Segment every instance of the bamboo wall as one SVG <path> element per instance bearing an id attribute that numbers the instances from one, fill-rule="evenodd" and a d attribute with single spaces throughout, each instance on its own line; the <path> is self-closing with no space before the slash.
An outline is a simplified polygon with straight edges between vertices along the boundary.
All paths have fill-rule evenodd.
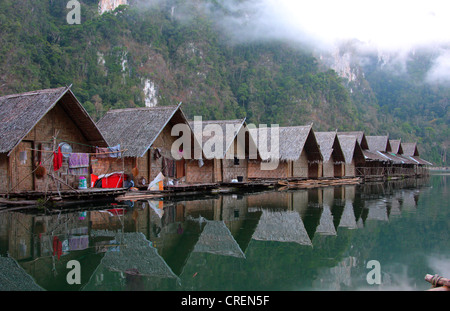
<path id="1" fill-rule="evenodd" d="M 346 163 L 345 166 L 345 176 L 349 177 L 353 177 L 357 175 L 356 174 L 355 163 L 353 159 L 351 163 Z"/>
<path id="2" fill-rule="evenodd" d="M 246 182 L 248 179 L 247 166 L 248 168 L 248 160 L 244 159 L 239 159 L 239 164 L 235 164 L 235 160 L 224 159 L 220 162 L 222 162 L 222 166 L 223 182 L 230 182 L 234 179 L 237 179 L 238 175 L 243 177 L 243 181 Z"/>
<path id="3" fill-rule="evenodd" d="M 285 178 L 289 177 L 289 167 L 288 163 L 284 161 L 279 163 L 277 168 L 273 170 L 261 170 L 261 161 L 253 160 L 249 160 L 248 163 L 248 178 L 272 179 L 279 178 Z"/>
<path id="4" fill-rule="evenodd" d="M 332 157 L 330 157 L 330 160 L 325 162 L 323 162 L 323 177 L 335 177 L 334 166 L 334 162 Z"/>
<path id="5" fill-rule="evenodd" d="M 305 150 L 303 150 L 299 159 L 298 160 L 293 162 L 293 168 L 292 177 L 302 177 L 307 178 L 308 176 L 308 160 L 307 155 Z"/>
<path id="6" fill-rule="evenodd" d="M 8 169 L 9 159 L 6 154 L 0 154 L 0 176 L 2 176 L 0 179 L 0 192 L 5 192 L 8 190 L 9 182 L 9 178 Z"/>
<path id="7" fill-rule="evenodd" d="M 186 160 L 186 183 L 214 183 L 214 160 L 205 160 L 203 166 L 199 168 L 199 160 Z"/>

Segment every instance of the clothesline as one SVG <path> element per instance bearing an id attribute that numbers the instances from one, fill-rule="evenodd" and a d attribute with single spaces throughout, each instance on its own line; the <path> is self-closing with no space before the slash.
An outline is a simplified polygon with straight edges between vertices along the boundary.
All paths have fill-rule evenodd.
<path id="1" fill-rule="evenodd" d="M 128 151 L 128 149 L 123 149 L 125 150 L 113 151 L 109 152 L 93 153 L 83 152 L 83 153 L 91 155 L 102 155 L 111 154 L 122 153 L 126 151 Z M 46 153 L 53 153 L 53 151 L 47 150 L 42 150 L 30 148 L 25 148 L 28 150 L 36 151 Z M 63 154 L 72 154 L 77 152 L 60 152 Z"/>

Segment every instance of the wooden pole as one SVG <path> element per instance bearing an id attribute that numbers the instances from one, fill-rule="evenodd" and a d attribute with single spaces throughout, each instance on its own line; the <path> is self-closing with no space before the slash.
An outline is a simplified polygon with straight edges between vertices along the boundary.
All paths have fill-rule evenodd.
<path id="1" fill-rule="evenodd" d="M 433 289 L 430 290 L 437 291 L 450 291 L 450 279 L 445 278 L 441 277 L 438 275 L 437 274 L 433 276 L 433 275 L 428 274 L 425 276 L 425 280 L 433 285 Z"/>

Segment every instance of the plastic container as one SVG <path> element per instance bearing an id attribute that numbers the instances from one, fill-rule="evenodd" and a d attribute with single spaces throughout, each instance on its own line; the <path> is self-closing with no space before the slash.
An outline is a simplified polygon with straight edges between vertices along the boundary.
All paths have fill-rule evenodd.
<path id="1" fill-rule="evenodd" d="M 123 181 L 122 174 L 113 174 L 109 176 L 102 179 L 102 188 L 122 188 L 123 186 Z"/>
<path id="2" fill-rule="evenodd" d="M 95 184 L 98 179 L 98 176 L 93 174 L 91 174 L 91 187 L 94 188 Z"/>
<path id="3" fill-rule="evenodd" d="M 81 176 L 79 178 L 79 184 L 78 189 L 87 189 L 87 181 L 85 177 Z"/>

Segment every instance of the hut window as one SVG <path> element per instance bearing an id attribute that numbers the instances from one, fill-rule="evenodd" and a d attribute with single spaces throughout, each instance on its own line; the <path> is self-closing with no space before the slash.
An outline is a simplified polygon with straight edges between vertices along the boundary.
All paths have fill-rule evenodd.
<path id="1" fill-rule="evenodd" d="M 25 151 L 21 151 L 19 154 L 19 159 L 21 164 L 26 164 L 27 158 L 27 152 Z"/>
<path id="2" fill-rule="evenodd" d="M 234 160 L 234 165 L 240 165 L 239 157 L 238 159 L 235 155 Z"/>

